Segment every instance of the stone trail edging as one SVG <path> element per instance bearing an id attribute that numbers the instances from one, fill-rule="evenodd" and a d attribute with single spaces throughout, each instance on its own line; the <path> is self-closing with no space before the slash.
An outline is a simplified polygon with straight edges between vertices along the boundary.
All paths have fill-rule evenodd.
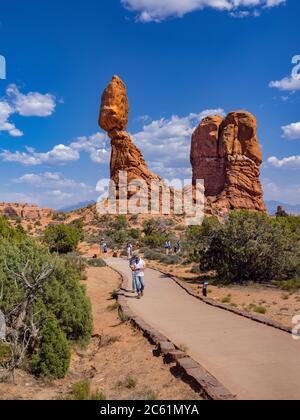
<path id="1" fill-rule="evenodd" d="M 236 400 L 236 397 L 203 367 L 197 362 L 185 353 L 176 348 L 176 346 L 166 337 L 148 324 L 140 317 L 133 312 L 129 306 L 125 295 L 119 293 L 118 298 L 118 302 L 122 311 L 125 315 L 131 321 L 133 325 L 140 329 L 151 343 L 157 345 L 157 354 L 163 356 L 165 363 L 176 363 L 177 366 L 183 374 L 185 379 L 195 388 L 203 393 L 204 397 L 210 400 L 215 400 L 219 401 L 224 400 Z M 122 289 L 127 291 L 128 283 L 128 278 L 120 271 L 113 267 L 108 266 L 120 275 L 122 280 Z"/>
<path id="2" fill-rule="evenodd" d="M 158 269 L 154 269 L 172 280 L 190 295 L 201 301 L 206 304 L 235 314 L 251 320 L 258 323 L 278 329 L 289 334 L 293 334 L 293 329 L 285 326 L 278 322 L 270 320 L 262 316 L 253 314 L 218 302 L 212 299 L 204 297 L 198 294 L 190 287 L 183 281 L 180 280 L 174 276 L 168 273 L 162 271 Z"/>

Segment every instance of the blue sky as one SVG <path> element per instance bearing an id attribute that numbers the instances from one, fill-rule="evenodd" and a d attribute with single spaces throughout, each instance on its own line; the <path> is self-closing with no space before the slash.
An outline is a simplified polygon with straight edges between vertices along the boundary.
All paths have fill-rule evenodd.
<path id="1" fill-rule="evenodd" d="M 299 28 L 300 0 L 123 0 L 11 0 L 0 6 L 0 55 L 5 56 L 7 79 L 0 81 L 0 201 L 24 201 L 57 208 L 98 197 L 95 188 L 98 179 L 108 176 L 109 150 L 107 138 L 97 125 L 98 112 L 101 93 L 113 75 L 117 74 L 126 82 L 131 108 L 129 129 L 152 169 L 167 177 L 190 177 L 189 150 L 191 133 L 201 118 L 211 112 L 228 112 L 243 108 L 253 113 L 258 119 L 260 141 L 263 147 L 264 161 L 262 176 L 266 198 L 296 204 L 300 204 L 300 79 L 292 79 L 292 57 L 300 54 L 300 37 Z"/>

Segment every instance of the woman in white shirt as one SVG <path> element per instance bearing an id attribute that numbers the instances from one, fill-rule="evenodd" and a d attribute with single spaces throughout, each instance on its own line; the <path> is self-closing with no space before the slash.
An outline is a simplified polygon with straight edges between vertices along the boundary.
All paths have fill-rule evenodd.
<path id="1" fill-rule="evenodd" d="M 137 255 L 136 261 L 134 265 L 135 276 L 136 280 L 136 286 L 139 300 L 142 296 L 144 296 L 145 284 L 145 271 L 146 265 L 143 259 L 142 259 L 138 256 Z"/>

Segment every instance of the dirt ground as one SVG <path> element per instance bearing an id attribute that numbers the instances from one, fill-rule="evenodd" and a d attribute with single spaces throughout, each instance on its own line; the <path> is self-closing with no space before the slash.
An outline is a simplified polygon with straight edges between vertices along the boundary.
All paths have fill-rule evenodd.
<path id="1" fill-rule="evenodd" d="M 254 285 L 225 287 L 221 286 L 209 286 L 209 297 L 218 301 L 249 312 L 256 313 L 256 311 L 269 319 L 279 322 L 285 326 L 293 327 L 292 318 L 296 315 L 300 315 L 300 292 L 296 293 L 290 293 L 260 285 Z M 198 276 L 189 272 L 192 266 L 169 266 L 153 261 L 146 262 L 150 268 L 155 268 L 175 276 L 185 281 L 194 289 L 198 292 L 202 294 L 202 282 L 197 279 Z"/>
<path id="2" fill-rule="evenodd" d="M 0 384 L 0 400 L 40 400 L 63 399 L 71 390 L 73 384 L 84 379 L 90 379 L 93 390 L 98 390 L 104 393 L 108 400 L 128 399 L 133 400 L 145 400 L 151 398 L 162 400 L 178 400 L 182 399 L 193 400 L 201 399 L 200 395 L 193 391 L 190 386 L 172 374 L 168 365 L 164 365 L 162 358 L 153 357 L 153 348 L 139 331 L 134 330 L 130 325 L 121 323 L 116 310 L 110 307 L 116 302 L 110 298 L 111 292 L 119 287 L 120 280 L 117 274 L 109 268 L 88 268 L 88 278 L 86 282 L 87 292 L 92 301 L 94 322 L 94 337 L 88 349 L 74 351 L 71 367 L 68 375 L 65 379 L 51 383 L 36 380 L 31 376 L 21 371 L 18 372 L 16 384 Z M 100 336 L 104 345 L 100 346 Z"/>

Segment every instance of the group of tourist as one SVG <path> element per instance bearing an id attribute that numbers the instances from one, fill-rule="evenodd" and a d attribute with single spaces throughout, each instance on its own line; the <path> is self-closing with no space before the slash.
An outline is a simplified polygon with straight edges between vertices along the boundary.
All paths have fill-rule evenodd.
<path id="1" fill-rule="evenodd" d="M 173 247 L 171 242 L 169 239 L 167 242 L 166 240 L 165 246 L 166 254 L 167 256 L 171 254 L 173 248 L 173 250 L 173 251 L 175 255 L 181 251 L 181 242 L 179 239 Z"/>

